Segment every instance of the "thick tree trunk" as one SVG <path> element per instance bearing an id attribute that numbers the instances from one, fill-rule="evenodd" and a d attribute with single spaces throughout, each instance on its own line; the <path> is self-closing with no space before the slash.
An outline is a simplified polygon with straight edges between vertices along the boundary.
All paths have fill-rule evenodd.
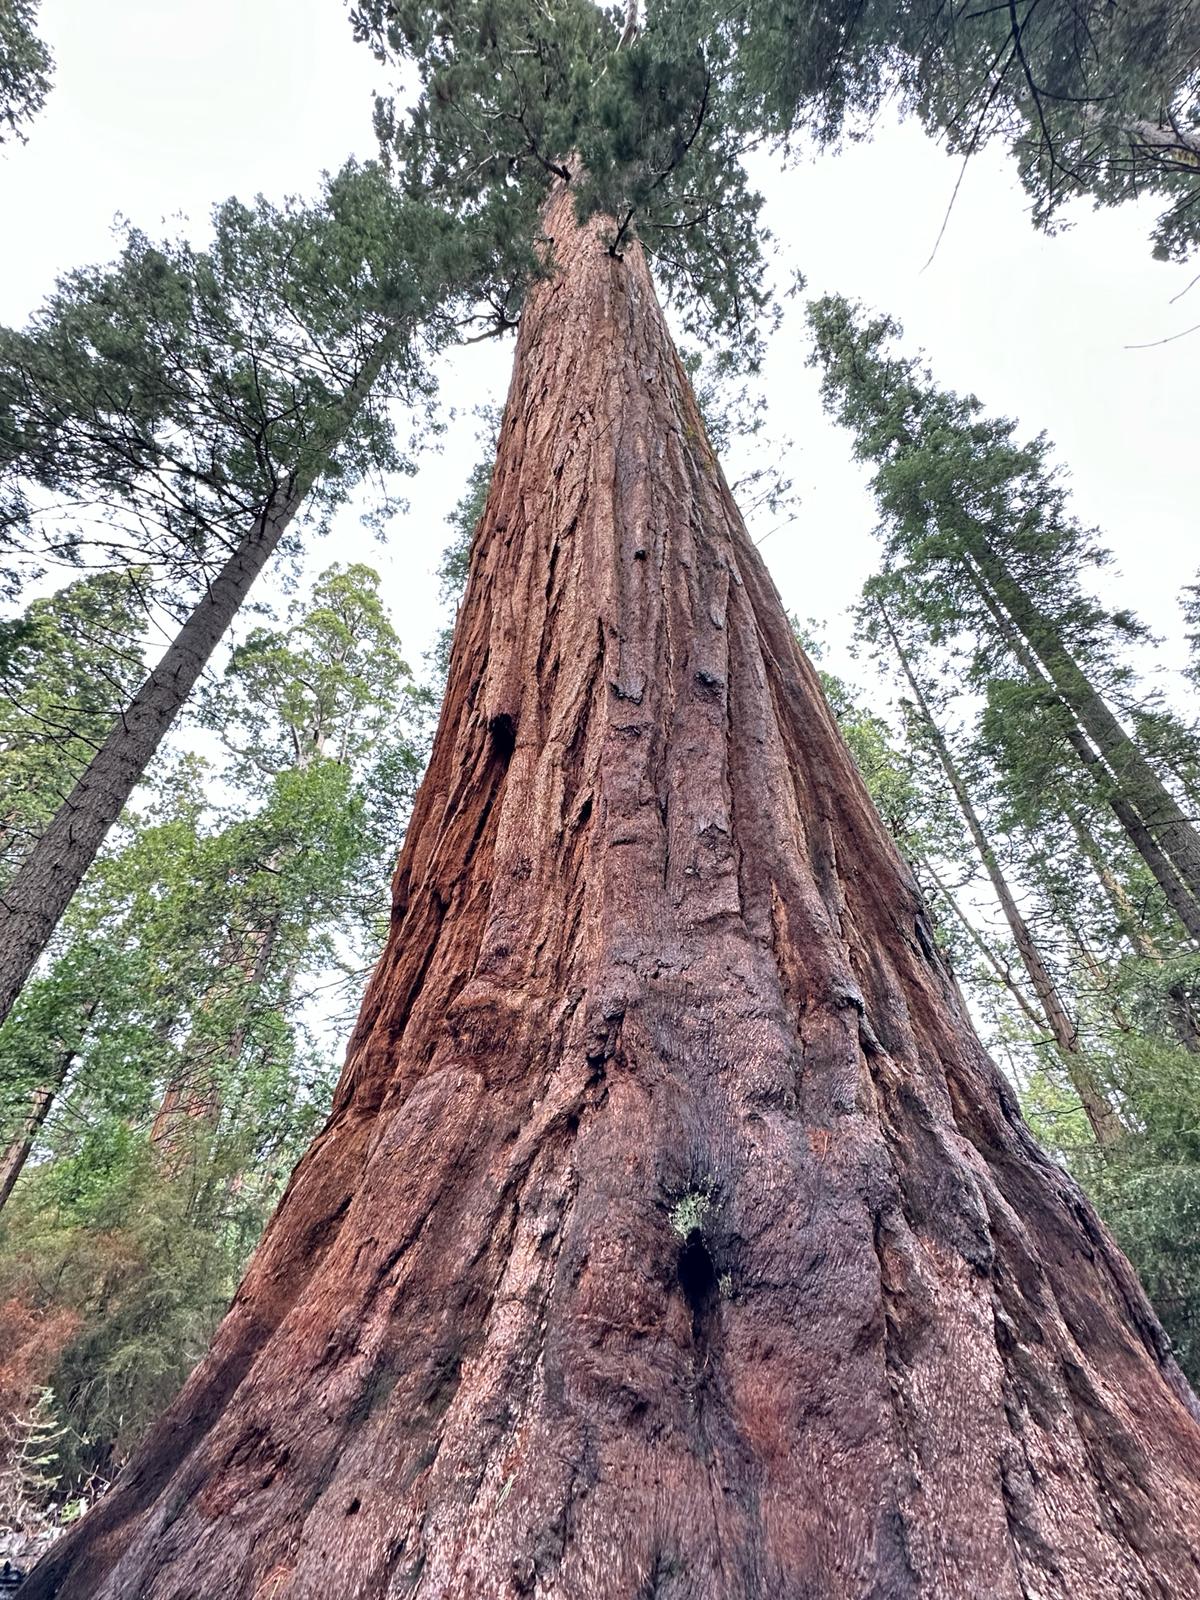
<path id="1" fill-rule="evenodd" d="M 908 1596 L 1124 1600 L 1190 1593 L 1200 1581 L 1200 1419 L 1141 1289 L 1075 1185 L 1036 1145 L 961 1012 L 909 877 L 871 805 L 721 476 L 635 246 L 614 259 L 559 192 L 545 218 L 562 271 L 530 292 L 488 505 L 476 539 L 440 730 L 398 867 L 393 931 L 364 1003 L 330 1121 L 297 1172 L 211 1351 L 116 1488 L 56 1546 L 29 1581 L 29 1600 L 485 1598 L 895 1600 Z"/>
<path id="2" fill-rule="evenodd" d="M 387 360 L 394 336 L 385 335 L 365 361 L 354 382 L 348 387 L 324 436 L 310 442 L 309 463 L 286 477 L 195 606 L 159 663 L 115 722 L 112 731 L 0 896 L 0 1023 L 6 1017 L 98 851 L 255 581 L 287 530 Z"/>
<path id="3" fill-rule="evenodd" d="M 1041 1011 L 1043 1024 L 1048 1030 L 1099 1145 L 1110 1144 L 1122 1138 L 1121 1121 L 1096 1078 L 1080 1046 L 1077 1027 L 1066 1010 L 1053 977 L 1018 906 L 945 739 L 938 726 L 885 607 L 877 599 L 876 607 L 943 771 L 994 892 Z"/>

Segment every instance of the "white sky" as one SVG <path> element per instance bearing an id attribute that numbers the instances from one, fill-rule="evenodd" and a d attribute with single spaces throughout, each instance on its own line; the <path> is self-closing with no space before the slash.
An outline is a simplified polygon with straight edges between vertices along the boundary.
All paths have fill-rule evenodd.
<path id="1" fill-rule="evenodd" d="M 1163 659 L 1180 659 L 1177 593 L 1200 562 L 1193 522 L 1199 464 L 1194 396 L 1200 333 L 1153 349 L 1129 349 L 1200 322 L 1200 290 L 1172 305 L 1197 270 L 1154 263 L 1147 242 L 1153 208 L 1077 214 L 1075 228 L 1052 240 L 1034 233 L 1011 168 L 999 150 L 972 162 L 936 258 L 926 267 L 959 170 L 914 128 L 887 126 L 871 141 L 782 174 L 766 161 L 756 173 L 785 264 L 805 271 L 812 293 L 837 289 L 901 318 L 911 347 L 924 345 L 939 378 L 1018 418 L 1028 432 L 1047 430 L 1073 475 L 1079 515 L 1101 526 L 1118 559 L 1104 587 L 1170 638 Z M 20 323 L 62 270 L 111 255 L 111 220 L 120 212 L 150 232 L 180 227 L 203 239 L 209 205 L 231 194 L 310 192 L 322 168 L 335 170 L 349 153 L 372 154 L 371 93 L 384 77 L 365 49 L 354 44 L 340 0 L 62 0 L 43 0 L 42 29 L 57 59 L 54 92 L 28 143 L 0 152 L 0 318 Z M 803 496 L 797 520 L 762 546 L 789 611 L 827 620 L 834 667 L 843 665 L 844 613 L 873 564 L 872 507 L 844 437 L 821 414 L 814 373 L 807 369 L 801 307 L 795 301 L 772 344 L 766 377 L 771 433 L 795 441 L 786 464 Z M 315 565 L 359 555 L 384 571 L 388 602 L 414 664 L 438 626 L 433 570 L 446 539 L 445 519 L 475 458 L 473 404 L 503 397 L 513 348 L 508 344 L 473 348 L 447 363 L 442 393 L 461 418 L 410 493 L 412 506 L 381 549 L 367 544 L 352 523 L 313 555 Z"/>

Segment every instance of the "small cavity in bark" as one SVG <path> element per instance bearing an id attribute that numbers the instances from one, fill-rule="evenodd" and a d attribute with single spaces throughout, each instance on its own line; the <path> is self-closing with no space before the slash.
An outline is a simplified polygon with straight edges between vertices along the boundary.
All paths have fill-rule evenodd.
<path id="1" fill-rule="evenodd" d="M 680 1253 L 677 1267 L 679 1284 L 692 1313 L 694 1335 L 698 1337 L 719 1296 L 719 1283 L 713 1260 L 703 1239 L 698 1232 L 693 1232 L 686 1241 Z"/>
<path id="2" fill-rule="evenodd" d="M 493 750 L 506 765 L 515 750 L 516 732 L 515 719 L 507 713 L 501 713 L 492 717 L 489 722 L 489 730 Z"/>

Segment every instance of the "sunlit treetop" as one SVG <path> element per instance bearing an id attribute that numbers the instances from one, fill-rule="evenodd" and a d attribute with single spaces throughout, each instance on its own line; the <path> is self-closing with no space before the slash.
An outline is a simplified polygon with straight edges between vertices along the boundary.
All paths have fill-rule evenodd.
<path id="1" fill-rule="evenodd" d="M 251 769 L 270 775 L 326 758 L 355 768 L 367 764 L 411 712 L 416 687 L 379 593 L 379 574 L 361 563 L 327 568 L 290 608 L 285 627 L 257 626 L 233 651 L 223 681 L 206 695 L 201 717 Z"/>

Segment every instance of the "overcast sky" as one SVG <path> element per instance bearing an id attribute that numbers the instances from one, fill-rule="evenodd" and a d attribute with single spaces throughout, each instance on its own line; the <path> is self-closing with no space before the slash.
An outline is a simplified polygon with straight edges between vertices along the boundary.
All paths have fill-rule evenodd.
<path id="1" fill-rule="evenodd" d="M 1034 233 L 1010 165 L 998 149 L 972 161 L 935 259 L 927 266 L 959 169 L 914 128 L 886 124 L 872 141 L 784 172 L 767 160 L 754 171 L 785 264 L 803 269 L 813 293 L 836 289 L 901 318 L 911 347 L 923 344 L 940 379 L 1019 419 L 1028 433 L 1047 430 L 1073 477 L 1078 515 L 1101 526 L 1118 559 L 1104 586 L 1168 637 L 1163 659 L 1180 659 L 1177 593 L 1200 561 L 1193 525 L 1199 463 L 1194 398 L 1200 333 L 1149 349 L 1131 349 L 1200 322 L 1200 286 L 1173 305 L 1197 270 L 1155 263 L 1147 244 L 1152 208 L 1076 213 L 1074 228 L 1052 239 Z M 152 233 L 164 226 L 203 239 L 210 205 L 231 194 L 310 192 L 321 170 L 373 152 L 371 92 L 386 84 L 366 49 L 354 45 L 340 0 L 48 0 L 42 0 L 42 30 L 56 55 L 55 91 L 26 144 L 0 153 L 0 208 L 5 246 L 0 264 L 0 318 L 20 323 L 62 270 L 112 254 L 111 225 L 118 212 Z M 789 611 L 826 620 L 839 666 L 846 611 L 873 562 L 872 509 L 845 436 L 823 417 L 808 368 L 801 308 L 794 302 L 769 351 L 766 384 L 771 434 L 794 441 L 786 463 L 802 495 L 796 522 L 771 534 L 762 547 Z M 512 353 L 511 342 L 477 347 L 448 362 L 442 388 L 447 409 L 461 414 L 382 550 L 361 544 L 352 526 L 313 556 L 316 566 L 354 553 L 381 567 L 394 616 L 412 658 L 417 660 L 437 627 L 433 570 L 446 539 L 445 518 L 475 457 L 470 408 L 481 399 L 503 399 Z"/>

